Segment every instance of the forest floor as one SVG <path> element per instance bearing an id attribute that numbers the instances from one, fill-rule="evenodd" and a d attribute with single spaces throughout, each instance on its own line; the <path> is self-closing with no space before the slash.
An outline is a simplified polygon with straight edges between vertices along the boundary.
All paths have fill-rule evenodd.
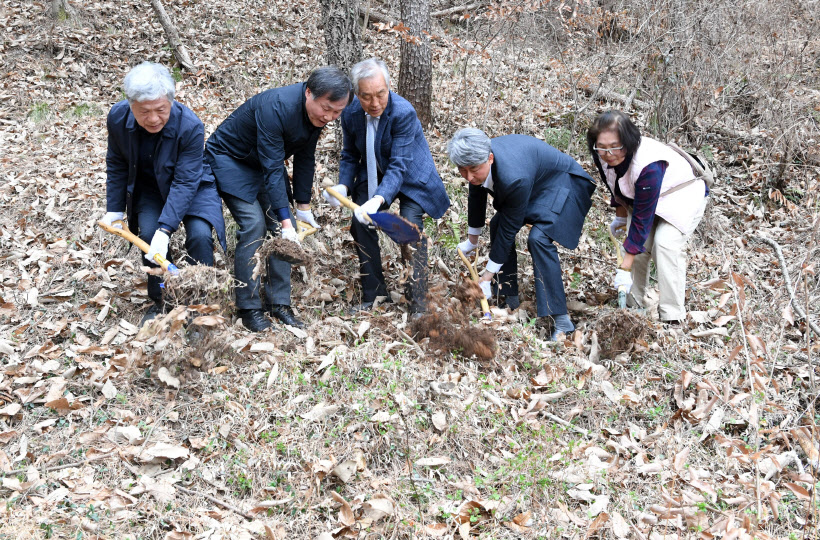
<path id="1" fill-rule="evenodd" d="M 106 112 L 121 97 L 120 84 L 128 68 L 145 59 L 173 64 L 163 34 L 147 2 L 75 1 L 77 17 L 54 22 L 43 1 L 2 1 L 0 8 L 0 205 L 0 498 L 0 538 L 601 538 L 817 538 L 818 523 L 818 338 L 808 328 L 818 320 L 818 169 L 809 167 L 791 180 L 801 197 L 771 196 L 750 145 L 715 141 L 712 147 L 720 178 L 705 217 L 690 245 L 688 319 L 680 328 L 661 324 L 656 317 L 618 312 L 610 281 L 616 258 L 606 229 L 612 214 L 600 185 L 578 249 L 560 250 L 575 333 L 553 344 L 535 319 L 526 232 L 518 237 L 523 303 L 515 313 L 496 308 L 492 322 L 484 322 L 464 283 L 468 274 L 453 251 L 466 229 L 466 185 L 446 159 L 445 142 L 460 127 L 479 124 L 495 136 L 512 132 L 554 137 L 597 178 L 578 134 L 554 124 L 578 107 L 567 81 L 584 78 L 569 55 L 559 62 L 530 48 L 511 50 L 499 41 L 468 41 L 455 25 L 434 40 L 435 124 L 427 136 L 453 204 L 442 220 L 428 222 L 433 318 L 416 325 L 408 322 L 399 249 L 383 240 L 385 271 L 394 302 L 366 315 L 345 315 L 360 293 L 348 211 L 329 208 L 318 195 L 321 182 L 335 183 L 337 128 L 327 128 L 318 148 L 314 209 L 323 228 L 304 242 L 314 261 L 293 271 L 293 306 L 308 328 L 248 333 L 227 304 L 182 306 L 142 329 L 136 327 L 147 305 L 145 273 L 138 252 L 94 225 L 105 210 Z M 172 3 L 168 8 L 201 71 L 182 74 L 177 98 L 201 116 L 208 134 L 239 104 L 262 89 L 302 81 L 324 53 L 317 3 L 213 0 Z M 397 75 L 399 38 L 395 31 L 368 28 L 364 51 L 384 57 Z M 790 306 L 784 270 L 809 321 Z M 231 269 L 232 245 L 218 256 L 217 267 Z M 783 264 L 766 238 L 782 245 Z"/>

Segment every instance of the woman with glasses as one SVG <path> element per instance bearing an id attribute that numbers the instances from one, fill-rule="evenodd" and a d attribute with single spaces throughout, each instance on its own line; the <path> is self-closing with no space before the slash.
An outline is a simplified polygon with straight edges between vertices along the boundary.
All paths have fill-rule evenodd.
<path id="1" fill-rule="evenodd" d="M 622 111 L 609 111 L 597 116 L 587 134 L 588 148 L 611 194 L 611 204 L 617 211 L 609 229 L 617 236 L 621 231 L 626 231 L 623 262 L 616 272 L 613 286 L 626 289 L 628 306 L 646 308 L 645 294 L 650 260 L 655 262 L 659 291 L 659 316 L 661 321 L 677 325 L 685 316 L 686 255 L 683 249 L 703 216 L 709 189 L 703 180 L 698 179 L 687 161 L 674 150 L 661 142 L 641 135 L 639 129 Z"/>

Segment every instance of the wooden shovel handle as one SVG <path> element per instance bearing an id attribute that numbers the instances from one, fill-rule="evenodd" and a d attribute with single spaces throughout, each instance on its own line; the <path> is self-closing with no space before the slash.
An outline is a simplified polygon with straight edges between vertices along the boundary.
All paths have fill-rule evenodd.
<path id="1" fill-rule="evenodd" d="M 460 248 L 457 248 L 457 251 L 460 257 L 468 268 L 472 278 L 475 283 L 478 285 L 479 279 L 475 266 L 471 262 L 465 255 Z M 491 318 L 491 314 L 487 300 L 483 296 L 482 292 L 482 297 L 480 302 L 482 310 L 486 318 Z"/>
<path id="2" fill-rule="evenodd" d="M 296 220 L 298 235 L 299 241 L 304 240 L 304 238 L 313 234 L 318 230 L 316 227 L 314 227 L 308 223 L 300 220 Z"/>
<path id="3" fill-rule="evenodd" d="M 360 208 L 360 206 L 356 204 L 351 200 L 343 196 L 334 189 L 330 187 L 327 187 L 326 190 L 329 194 L 336 198 L 341 204 L 350 209 L 354 211 Z M 369 216 L 366 216 L 369 222 L 371 222 Z"/>
<path id="4" fill-rule="evenodd" d="M 122 229 L 107 225 L 101 221 L 96 222 L 99 226 L 107 232 L 121 237 L 127 240 L 136 246 L 142 251 L 147 254 L 150 248 L 149 244 L 147 243 L 131 232 L 123 221 L 118 220 L 122 225 Z M 163 270 L 168 271 L 174 274 L 178 273 L 178 268 L 164 258 L 159 254 L 155 254 L 154 261 L 163 268 Z"/>

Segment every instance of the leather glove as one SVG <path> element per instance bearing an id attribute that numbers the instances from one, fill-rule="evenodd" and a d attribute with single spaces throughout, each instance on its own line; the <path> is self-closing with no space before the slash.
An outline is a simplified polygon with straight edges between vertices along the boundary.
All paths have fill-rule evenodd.
<path id="1" fill-rule="evenodd" d="M 300 243 L 296 229 L 297 228 L 291 227 L 289 228 L 282 228 L 281 234 L 283 239 L 292 241 L 298 244 Z"/>
<path id="2" fill-rule="evenodd" d="M 618 269 L 615 275 L 613 284 L 616 289 L 620 290 L 621 287 L 624 287 L 627 293 L 630 291 L 633 284 L 633 281 L 631 272 L 623 269 Z"/>
<path id="3" fill-rule="evenodd" d="M 486 299 L 490 299 L 492 296 L 491 281 L 479 280 L 479 285 Z"/>
<path id="4" fill-rule="evenodd" d="M 366 225 L 370 225 L 371 223 L 367 215 L 370 214 L 377 213 L 383 202 L 382 196 L 374 196 L 353 212 L 359 222 Z"/>
<path id="5" fill-rule="evenodd" d="M 163 231 L 158 229 L 154 234 L 148 251 L 145 255 L 145 258 L 149 261 L 155 263 L 154 256 L 158 253 L 162 258 L 166 258 L 170 236 Z"/>
<path id="6" fill-rule="evenodd" d="M 622 235 L 626 233 L 626 228 L 627 220 L 625 217 L 615 216 L 609 226 L 611 232 L 613 236 L 617 237 Z"/>
<path id="7" fill-rule="evenodd" d="M 316 222 L 316 221 L 312 212 L 310 209 L 306 210 L 302 210 L 296 209 L 295 214 L 296 219 L 303 221 L 318 229 L 322 227 Z"/>
<path id="8" fill-rule="evenodd" d="M 471 255 L 478 245 L 479 244 L 474 244 L 467 238 L 462 242 L 458 244 L 457 248 L 461 250 L 464 255 L 467 256 Z"/>
<path id="9" fill-rule="evenodd" d="M 335 197 L 329 194 L 327 190 L 323 190 L 322 195 L 325 200 L 329 203 L 331 207 L 339 207 L 342 203 Z M 348 191 L 346 186 L 342 184 L 338 184 L 332 187 L 336 192 L 345 197 L 347 197 Z"/>
<path id="10" fill-rule="evenodd" d="M 124 212 L 106 212 L 101 220 L 105 225 L 116 228 L 122 229 L 122 224 L 118 223 L 114 224 L 114 222 L 124 220 Z"/>

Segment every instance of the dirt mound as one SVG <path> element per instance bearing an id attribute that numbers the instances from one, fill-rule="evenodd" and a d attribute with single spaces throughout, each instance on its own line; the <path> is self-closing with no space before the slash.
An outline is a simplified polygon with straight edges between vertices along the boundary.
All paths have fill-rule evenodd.
<path id="1" fill-rule="evenodd" d="M 621 353 L 626 352 L 631 349 L 636 340 L 646 339 L 651 330 L 651 325 L 645 317 L 628 309 L 619 309 L 619 310 L 607 313 L 600 317 L 595 324 L 595 331 L 597 332 L 599 345 L 601 349 L 601 356 L 605 358 L 611 358 Z"/>
<path id="2" fill-rule="evenodd" d="M 466 281 L 458 286 L 453 297 L 449 298 L 445 296 L 444 285 L 431 290 L 428 313 L 415 321 L 411 329 L 416 339 L 429 338 L 428 349 L 439 350 L 457 353 L 468 358 L 474 356 L 481 361 L 489 361 L 495 356 L 498 346 L 494 331 L 486 327 L 471 324 L 470 313 L 483 294 L 479 286 L 471 281 Z"/>

